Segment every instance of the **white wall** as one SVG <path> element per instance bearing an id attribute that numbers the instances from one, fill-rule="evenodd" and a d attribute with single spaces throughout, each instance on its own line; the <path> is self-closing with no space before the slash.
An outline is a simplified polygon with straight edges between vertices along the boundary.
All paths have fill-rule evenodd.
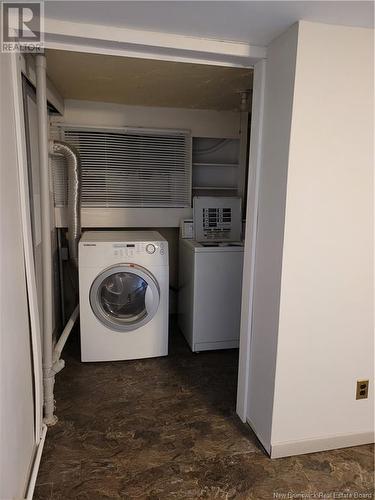
<path id="1" fill-rule="evenodd" d="M 248 420 L 266 449 L 270 451 L 272 413 L 278 324 L 279 301 L 285 201 L 293 97 L 294 77 L 298 31 L 298 26 L 294 25 L 284 34 L 273 42 L 269 48 L 267 57 L 262 156 L 262 165 L 260 175 L 257 236 L 252 330 L 248 406 Z"/>
<path id="2" fill-rule="evenodd" d="M 252 333 L 248 419 L 271 456 L 277 457 L 365 443 L 373 440 L 374 327 L 373 322 L 373 142 L 373 34 L 370 30 L 301 22 L 271 44 L 268 51 L 262 154 Z M 356 380 L 370 379 L 369 399 L 356 401 Z"/>
<path id="3" fill-rule="evenodd" d="M 1 236 L 0 265 L 1 286 L 0 291 L 1 319 L 0 352 L 0 378 L 1 382 L 0 403 L 0 499 L 23 498 L 35 447 L 34 420 L 33 383 L 29 318 L 23 249 L 20 200 L 13 100 L 13 93 L 10 64 L 10 55 L 0 54 L 1 82 L 1 159 L 0 232 Z"/>
<path id="4" fill-rule="evenodd" d="M 67 124 L 96 126 L 121 127 L 127 126 L 134 127 L 190 129 L 193 136 L 204 137 L 239 138 L 240 122 L 240 113 L 228 111 L 201 110 L 159 107 L 130 106 L 108 103 L 72 100 L 66 100 L 64 116 L 52 118 L 54 122 L 62 122 Z"/>
<path id="5" fill-rule="evenodd" d="M 284 442 L 360 434 L 365 442 L 370 440 L 373 427 L 373 340 L 373 204 L 373 120 L 374 106 L 373 83 L 373 34 L 370 30 L 300 22 L 289 161 L 283 259 L 275 394 L 272 433 L 272 447 Z M 356 401 L 355 396 L 357 379 L 370 379 L 369 399 Z"/>

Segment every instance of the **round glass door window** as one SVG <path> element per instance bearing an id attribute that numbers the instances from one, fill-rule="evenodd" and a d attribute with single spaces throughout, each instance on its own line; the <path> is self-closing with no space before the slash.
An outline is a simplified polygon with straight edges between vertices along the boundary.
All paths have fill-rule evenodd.
<path id="1" fill-rule="evenodd" d="M 92 309 L 97 318 L 106 326 L 116 331 L 129 331 L 134 330 L 144 325 L 152 319 L 157 311 L 160 299 L 159 294 L 159 289 L 156 280 L 146 269 L 133 265 L 122 265 L 112 267 L 106 270 L 97 277 L 93 283 L 90 292 L 90 301 Z"/>

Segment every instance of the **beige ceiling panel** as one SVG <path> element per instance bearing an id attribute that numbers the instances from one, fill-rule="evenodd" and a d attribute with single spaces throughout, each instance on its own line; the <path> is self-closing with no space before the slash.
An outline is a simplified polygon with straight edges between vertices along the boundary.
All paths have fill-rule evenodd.
<path id="1" fill-rule="evenodd" d="M 241 93 L 252 88 L 252 70 L 195 64 L 122 57 L 54 50 L 46 50 L 48 75 L 64 98 L 117 103 L 130 105 L 159 106 L 196 109 L 239 110 Z"/>

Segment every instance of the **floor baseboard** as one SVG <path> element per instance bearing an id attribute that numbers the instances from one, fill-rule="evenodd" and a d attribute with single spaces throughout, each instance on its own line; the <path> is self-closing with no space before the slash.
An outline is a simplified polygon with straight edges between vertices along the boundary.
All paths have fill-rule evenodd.
<path id="1" fill-rule="evenodd" d="M 322 438 L 312 439 L 271 444 L 271 450 L 270 454 L 271 458 L 279 458 L 303 454 L 311 453 L 361 445 L 374 443 L 374 432 L 370 431 L 369 432 L 343 435 L 334 435 Z"/>

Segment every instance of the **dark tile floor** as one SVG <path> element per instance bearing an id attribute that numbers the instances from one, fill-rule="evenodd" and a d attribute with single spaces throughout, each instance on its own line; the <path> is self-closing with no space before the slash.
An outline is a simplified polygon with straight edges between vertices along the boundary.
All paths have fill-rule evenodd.
<path id="1" fill-rule="evenodd" d="M 268 458 L 249 429 L 239 421 L 235 413 L 235 400 L 237 365 L 237 354 L 235 350 L 195 354 L 191 353 L 175 327 L 173 331 L 170 353 L 166 358 L 122 362 L 82 364 L 79 360 L 79 351 L 74 338 L 64 355 L 68 366 L 57 376 L 56 397 L 58 423 L 48 431 L 34 498 L 39 499 L 169 499 L 207 498 L 212 499 L 333 498 L 373 498 L 373 446 L 364 446 L 275 460 Z"/>

